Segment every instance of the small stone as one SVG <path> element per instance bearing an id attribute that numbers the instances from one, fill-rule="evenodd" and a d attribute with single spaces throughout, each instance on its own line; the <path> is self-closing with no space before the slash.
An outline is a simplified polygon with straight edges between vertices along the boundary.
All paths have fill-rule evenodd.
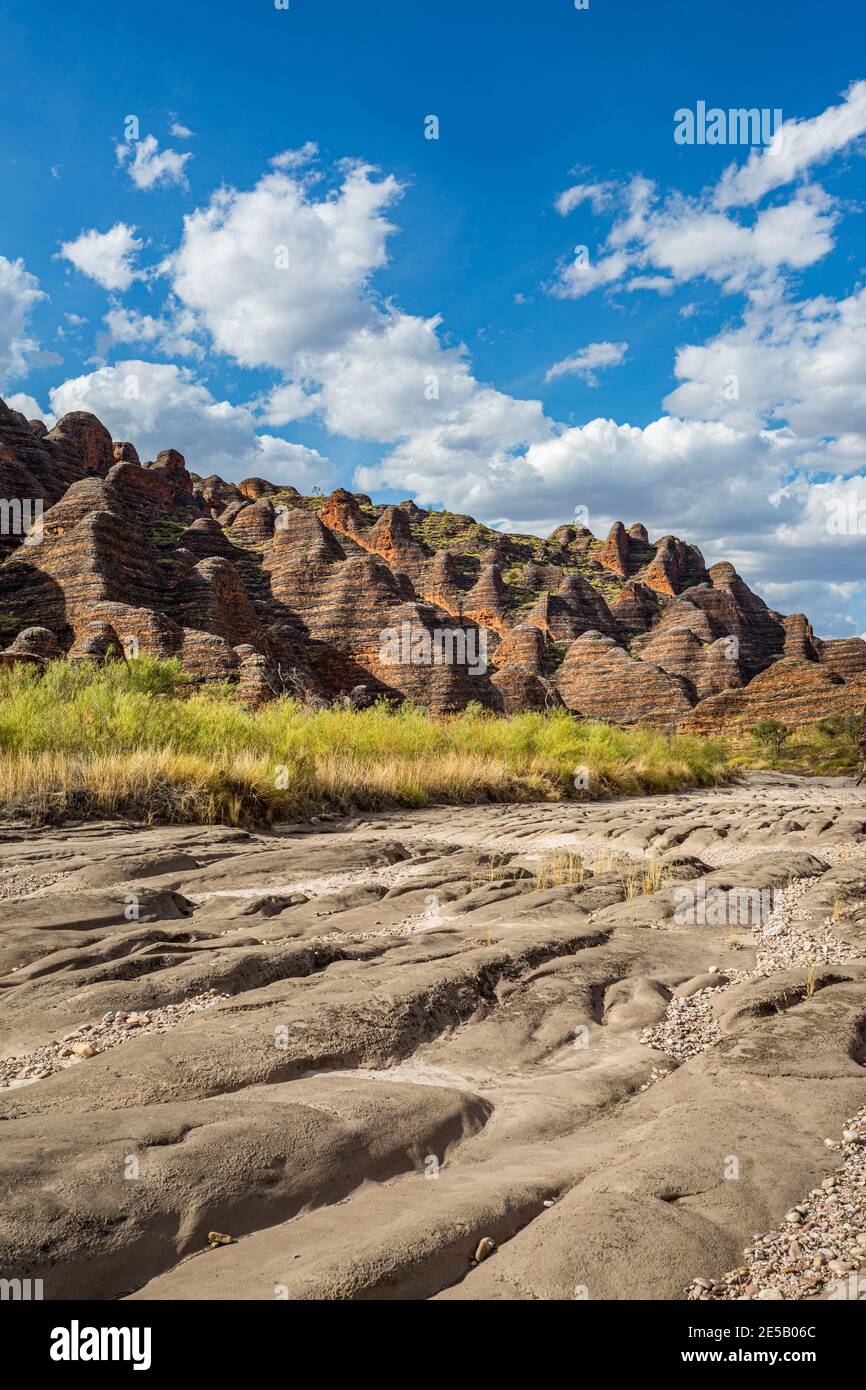
<path id="1" fill-rule="evenodd" d="M 757 1294 L 758 1300 L 767 1301 L 784 1301 L 785 1296 L 782 1291 L 775 1287 L 769 1287 Z"/>
<path id="2" fill-rule="evenodd" d="M 479 1264 L 491 1256 L 496 1251 L 496 1245 L 492 1238 L 484 1237 L 479 1241 L 473 1258 L 475 1263 Z"/>

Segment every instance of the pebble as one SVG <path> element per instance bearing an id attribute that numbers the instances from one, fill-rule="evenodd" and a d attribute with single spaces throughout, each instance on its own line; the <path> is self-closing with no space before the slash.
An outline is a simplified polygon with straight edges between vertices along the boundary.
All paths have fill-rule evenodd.
<path id="1" fill-rule="evenodd" d="M 640 1091 L 647 1091 L 651 1086 L 671 1073 L 671 1069 L 653 1066 L 649 1080 L 641 1085 L 639 1088 Z"/>
<path id="2" fill-rule="evenodd" d="M 479 1264 L 491 1256 L 496 1250 L 496 1245 L 492 1238 L 484 1237 L 478 1242 L 473 1259 L 475 1263 Z"/>

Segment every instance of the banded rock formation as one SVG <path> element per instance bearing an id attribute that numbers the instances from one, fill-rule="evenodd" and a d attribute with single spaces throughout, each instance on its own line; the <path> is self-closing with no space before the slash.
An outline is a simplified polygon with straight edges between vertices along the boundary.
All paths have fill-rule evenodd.
<path id="1" fill-rule="evenodd" d="M 134 655 L 177 656 L 197 682 L 233 681 L 241 699 L 255 703 L 286 692 L 308 700 L 408 698 L 441 713 L 475 702 L 504 713 L 563 705 L 582 716 L 709 731 L 773 714 L 796 724 L 862 708 L 866 686 L 866 644 L 859 638 L 821 640 L 802 613 L 786 617 L 771 610 L 727 563 L 706 567 L 699 549 L 671 535 L 652 542 L 643 524 L 616 524 L 602 541 L 583 526 L 561 525 L 547 538 L 497 532 L 465 515 L 423 509 L 410 499 L 388 507 L 341 488 L 324 499 L 254 477 L 235 483 L 190 471 L 183 456 L 169 447 L 148 463 L 130 441 L 113 441 L 97 418 L 78 410 L 49 429 L 0 403 L 0 664 L 120 660 Z M 25 502 L 40 522 L 28 535 Z"/>

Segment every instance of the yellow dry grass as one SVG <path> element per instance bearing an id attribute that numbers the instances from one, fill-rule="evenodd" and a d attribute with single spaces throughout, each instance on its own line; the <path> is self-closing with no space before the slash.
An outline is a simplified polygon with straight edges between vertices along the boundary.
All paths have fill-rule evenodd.
<path id="1" fill-rule="evenodd" d="M 578 885 L 584 883 L 586 872 L 586 865 L 582 856 L 569 852 L 561 852 L 546 857 L 537 866 L 535 876 L 535 889 L 540 890 L 567 885 Z"/>
<path id="2" fill-rule="evenodd" d="M 590 769 L 590 796 L 599 797 L 712 785 L 730 779 L 725 750 L 718 740 L 662 735 L 647 729 L 623 729 L 559 712 L 498 718 L 474 706 L 457 715 L 436 719 L 413 705 L 394 710 L 383 704 L 361 712 L 339 707 L 311 710 L 286 697 L 253 712 L 239 705 L 228 690 L 189 693 L 177 663 L 142 661 L 100 667 L 51 663 L 44 675 L 22 665 L 0 673 L 0 804 L 8 811 L 29 811 L 34 818 L 54 820 L 68 816 L 128 814 L 158 820 L 254 824 L 332 811 L 346 813 L 442 803 L 545 801 L 588 795 L 575 789 L 575 768 Z"/>

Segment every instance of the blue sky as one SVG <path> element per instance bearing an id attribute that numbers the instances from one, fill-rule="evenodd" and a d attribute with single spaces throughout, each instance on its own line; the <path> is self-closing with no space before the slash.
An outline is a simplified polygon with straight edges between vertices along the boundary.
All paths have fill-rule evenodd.
<path id="1" fill-rule="evenodd" d="M 0 164 L 6 196 L 0 206 L 0 392 L 42 418 L 89 408 L 151 458 L 159 447 L 180 447 L 194 471 L 236 478 L 256 473 L 303 487 L 349 485 L 393 501 L 408 496 L 542 534 L 586 507 L 593 530 L 642 519 L 656 537 L 670 530 L 701 545 L 708 560 L 730 559 L 775 608 L 807 612 L 825 636 L 866 629 L 863 536 L 849 519 L 866 509 L 866 255 L 863 238 L 866 20 L 855 2 L 703 5 L 608 0 L 494 3 L 292 0 L 286 12 L 266 3 L 42 4 L 6 0 L 0 26 Z M 706 106 L 782 110 L 779 150 L 674 142 L 674 112 Z M 429 115 L 439 118 L 439 139 L 424 138 Z"/>

